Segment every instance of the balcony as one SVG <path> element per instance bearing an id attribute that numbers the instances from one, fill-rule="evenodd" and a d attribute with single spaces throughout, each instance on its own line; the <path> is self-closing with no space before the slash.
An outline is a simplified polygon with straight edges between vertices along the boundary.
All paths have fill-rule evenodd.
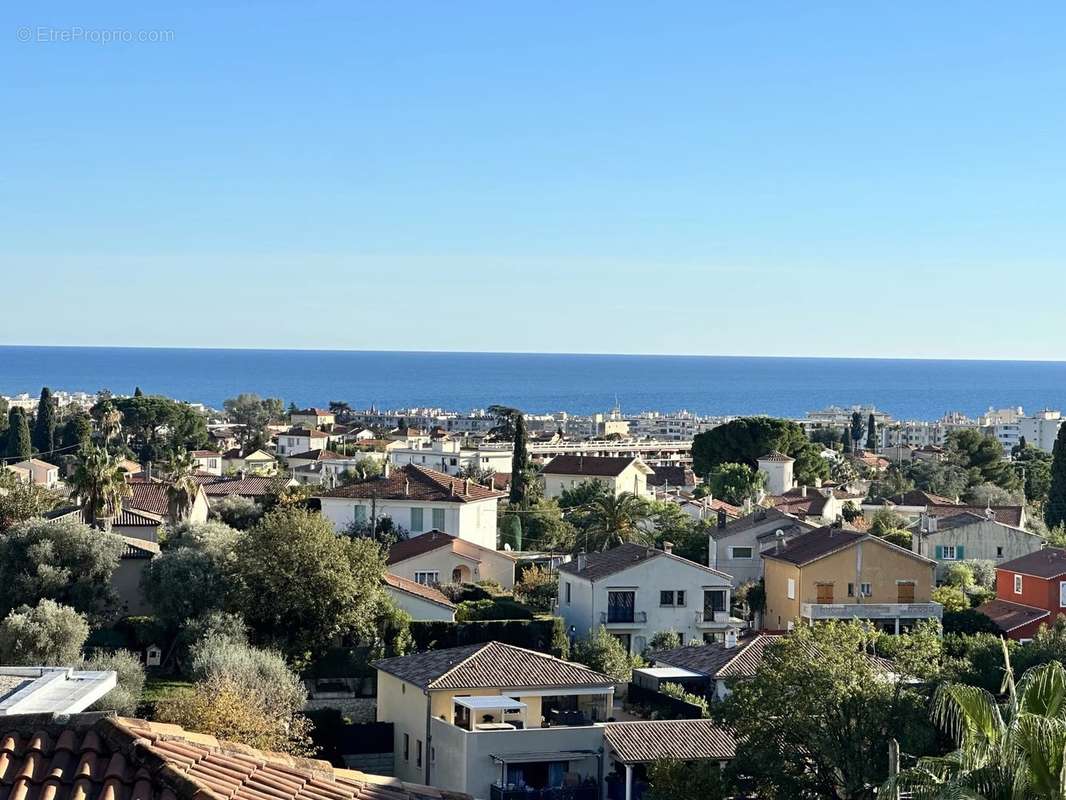
<path id="1" fill-rule="evenodd" d="M 490 794 L 492 800 L 598 800 L 600 790 L 596 784 L 590 782 L 575 786 L 566 786 L 555 788 L 532 789 L 528 787 L 524 788 L 503 788 L 496 784 L 492 784 Z"/>
<path id="2" fill-rule="evenodd" d="M 726 610 L 697 610 L 695 613 L 695 623 L 697 627 L 719 627 L 730 624 L 731 619 L 730 613 Z"/>
<path id="3" fill-rule="evenodd" d="M 843 619 L 924 619 L 929 618 L 942 619 L 943 607 L 940 603 L 881 603 L 837 604 L 801 603 L 801 614 L 803 618 L 814 620 Z"/>
<path id="4" fill-rule="evenodd" d="M 647 612 L 643 611 L 606 611 L 600 612 L 600 623 L 609 629 L 616 628 L 629 628 L 642 626 L 647 623 Z"/>

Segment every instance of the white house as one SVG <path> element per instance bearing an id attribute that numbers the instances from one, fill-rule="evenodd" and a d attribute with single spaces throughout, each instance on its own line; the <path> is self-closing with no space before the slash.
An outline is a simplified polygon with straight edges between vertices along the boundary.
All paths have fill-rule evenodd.
<path id="1" fill-rule="evenodd" d="M 566 491 L 586 482 L 598 482 L 611 493 L 617 495 L 628 492 L 644 497 L 650 497 L 647 478 L 655 472 L 642 459 L 635 457 L 612 457 L 573 455 L 556 455 L 544 467 L 541 473 L 545 496 L 549 498 L 558 498 Z"/>
<path id="2" fill-rule="evenodd" d="M 314 450 L 328 448 L 330 436 L 327 432 L 311 429 L 294 427 L 277 434 L 276 443 L 278 455 L 282 456 Z"/>
<path id="3" fill-rule="evenodd" d="M 785 454 L 775 450 L 757 459 L 758 470 L 766 476 L 765 490 L 767 494 L 775 496 L 784 494 L 795 487 L 795 481 L 793 473 L 795 460 Z"/>
<path id="4" fill-rule="evenodd" d="M 384 589 L 386 593 L 400 609 L 409 614 L 414 621 L 439 621 L 454 622 L 456 607 L 440 590 L 433 586 L 421 584 L 394 574 L 386 572 L 383 576 Z"/>
<path id="5" fill-rule="evenodd" d="M 710 534 L 709 549 L 709 566 L 732 576 L 734 588 L 763 576 L 763 562 L 760 554 L 805 533 L 814 530 L 816 526 L 775 508 L 757 508 L 752 513 L 716 529 Z"/>
<path id="6" fill-rule="evenodd" d="M 7 468 L 24 482 L 29 478 L 36 485 L 51 489 L 57 485 L 59 480 L 58 467 L 42 460 L 33 458 L 15 463 Z"/>
<path id="7" fill-rule="evenodd" d="M 296 411 L 290 414 L 290 424 L 294 427 L 312 428 L 312 429 L 335 424 L 335 414 L 329 410 L 314 408 L 310 408 Z"/>
<path id="8" fill-rule="evenodd" d="M 412 465 L 396 470 L 389 469 L 387 463 L 383 476 L 329 490 L 320 498 L 322 512 L 340 531 L 353 523 L 364 524 L 387 515 L 398 526 L 415 535 L 432 530 L 442 531 L 490 549 L 496 549 L 497 510 L 498 500 L 506 495 L 472 481 L 458 478 L 424 467 Z"/>
<path id="9" fill-rule="evenodd" d="M 222 475 L 223 471 L 223 458 L 221 453 L 209 450 L 196 450 L 189 453 L 195 464 L 195 469 L 200 472 L 218 476 Z"/>
<path id="10" fill-rule="evenodd" d="M 622 642 L 631 653 L 642 653 L 656 632 L 677 631 L 685 642 L 721 640 L 728 630 L 739 628 L 744 623 L 730 616 L 732 584 L 730 575 L 674 555 L 669 547 L 664 551 L 629 542 L 604 552 L 578 555 L 575 559 L 559 567 L 558 615 L 562 617 L 572 637 L 582 638 L 602 625 Z"/>
<path id="11" fill-rule="evenodd" d="M 937 561 L 936 581 L 944 581 L 947 568 L 958 561 L 979 560 L 989 561 L 997 565 L 1042 549 L 1045 543 L 1042 537 L 1021 528 L 998 522 L 994 516 L 966 510 L 950 516 L 938 517 L 923 512 L 918 522 L 912 526 L 912 549 L 915 553 Z"/>
<path id="12" fill-rule="evenodd" d="M 511 471 L 512 453 L 511 448 L 463 448 L 460 441 L 446 438 L 432 438 L 425 436 L 415 436 L 389 445 L 387 449 L 389 459 L 393 466 L 401 467 L 409 464 L 426 467 L 451 475 L 458 475 L 462 470 L 475 468 L 483 471 L 506 472 Z"/>

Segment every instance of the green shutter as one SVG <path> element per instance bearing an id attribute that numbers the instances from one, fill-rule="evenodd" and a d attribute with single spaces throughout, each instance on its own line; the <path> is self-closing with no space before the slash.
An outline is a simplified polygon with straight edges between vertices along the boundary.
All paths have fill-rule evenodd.
<path id="1" fill-rule="evenodd" d="M 942 546 L 936 544 L 935 551 L 935 556 L 936 560 L 942 560 Z"/>
<path id="2" fill-rule="evenodd" d="M 956 545 L 956 559 L 960 561 L 965 559 L 964 548 L 962 545 Z"/>

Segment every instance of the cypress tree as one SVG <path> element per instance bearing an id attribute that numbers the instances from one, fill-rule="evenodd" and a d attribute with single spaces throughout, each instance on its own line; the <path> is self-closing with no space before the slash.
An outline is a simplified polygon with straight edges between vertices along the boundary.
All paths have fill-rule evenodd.
<path id="1" fill-rule="evenodd" d="M 19 407 L 10 409 L 7 448 L 7 457 L 22 460 L 30 459 L 32 453 L 31 438 L 27 418 L 23 409 Z"/>
<path id="2" fill-rule="evenodd" d="M 138 385 L 135 389 L 133 397 L 143 397 L 144 393 L 143 392 L 139 386 Z"/>
<path id="3" fill-rule="evenodd" d="M 1050 486 L 1044 512 L 1045 521 L 1048 527 L 1055 527 L 1066 522 L 1066 425 L 1061 425 L 1053 449 Z"/>
<path id="4" fill-rule="evenodd" d="M 878 450 L 876 432 L 877 431 L 875 418 L 873 412 L 868 417 L 867 430 L 866 449 L 872 452 L 876 452 Z"/>
<path id="5" fill-rule="evenodd" d="M 858 411 L 854 411 L 851 417 L 851 437 L 853 441 L 853 449 L 856 451 L 860 449 L 860 445 L 863 435 L 863 424 L 861 415 Z"/>
<path id="6" fill-rule="evenodd" d="M 55 402 L 48 387 L 43 387 L 40 396 L 32 439 L 33 448 L 39 453 L 50 454 L 55 448 L 56 414 Z"/>
<path id="7" fill-rule="evenodd" d="M 841 438 L 844 453 L 851 453 L 853 450 L 853 443 L 850 430 L 845 426 Z"/>
<path id="8" fill-rule="evenodd" d="M 529 461 L 524 414 L 518 413 L 514 421 L 514 433 L 511 482 L 509 501 L 512 506 L 519 506 L 525 501 L 527 488 L 526 483 L 529 467 Z"/>

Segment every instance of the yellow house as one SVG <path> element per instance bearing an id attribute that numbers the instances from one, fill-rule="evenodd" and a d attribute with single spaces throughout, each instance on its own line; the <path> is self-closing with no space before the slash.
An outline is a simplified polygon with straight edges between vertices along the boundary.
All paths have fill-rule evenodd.
<path id="1" fill-rule="evenodd" d="M 377 721 L 393 723 L 395 776 L 406 782 L 423 782 L 441 789 L 466 792 L 479 798 L 500 797 L 503 792 L 566 789 L 578 800 L 599 800 L 603 775 L 603 726 L 612 713 L 614 684 L 611 678 L 586 667 L 537 652 L 495 641 L 380 660 L 373 664 L 377 671 Z"/>
<path id="2" fill-rule="evenodd" d="M 942 605 L 931 601 L 936 562 L 866 533 L 831 527 L 822 527 L 791 540 L 787 544 L 763 553 L 766 603 L 762 626 L 766 630 L 788 630 L 797 620 L 809 624 L 828 619 L 866 620 L 889 632 L 895 633 L 921 619 L 942 618 Z"/>

